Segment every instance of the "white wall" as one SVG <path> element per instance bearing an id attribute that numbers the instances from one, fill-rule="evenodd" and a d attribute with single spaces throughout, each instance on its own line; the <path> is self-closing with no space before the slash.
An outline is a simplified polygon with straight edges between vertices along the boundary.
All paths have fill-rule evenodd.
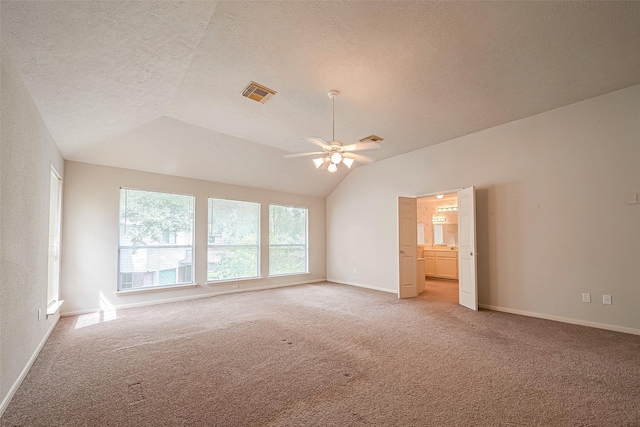
<path id="1" fill-rule="evenodd" d="M 53 141 L 21 79 L 3 52 L 1 72 L 0 177 L 0 373 L 0 416 L 3 411 L 59 316 L 46 317 L 47 298 L 48 228 L 50 177 L 52 164 L 62 176 L 64 172 L 63 161 Z M 38 322 L 38 309 L 42 310 L 42 318 Z"/>
<path id="2" fill-rule="evenodd" d="M 479 304 L 522 313 L 632 332 L 640 334 L 640 204 L 625 205 L 625 193 L 640 193 L 640 85 L 612 93 L 379 162 L 354 170 L 327 199 L 327 271 L 329 280 L 397 292 L 398 275 L 397 240 L 397 197 L 418 195 L 462 187 L 477 186 Z M 581 292 L 592 293 L 593 303 L 581 303 Z M 612 294 L 613 305 L 602 305 L 602 294 Z"/>
<path id="3" fill-rule="evenodd" d="M 239 285 L 238 290 L 243 290 L 310 282 L 323 280 L 326 274 L 325 199 L 309 197 L 199 180 L 76 162 L 66 161 L 64 199 L 62 270 L 61 290 L 65 303 L 62 310 L 63 314 L 97 310 L 106 302 L 107 306 L 120 307 L 139 305 L 167 300 L 182 299 L 233 291 L 232 284 Z M 115 295 L 117 285 L 119 220 L 119 199 L 121 187 L 196 195 L 195 249 L 195 283 L 202 284 L 206 283 L 207 246 L 207 198 L 211 197 L 260 202 L 264 213 L 270 203 L 308 208 L 309 248 L 309 274 L 268 278 L 268 250 L 262 250 L 261 267 L 263 279 L 229 282 L 186 289 L 168 289 L 124 295 Z M 268 245 L 268 215 L 261 215 L 261 232 L 262 246 Z"/>

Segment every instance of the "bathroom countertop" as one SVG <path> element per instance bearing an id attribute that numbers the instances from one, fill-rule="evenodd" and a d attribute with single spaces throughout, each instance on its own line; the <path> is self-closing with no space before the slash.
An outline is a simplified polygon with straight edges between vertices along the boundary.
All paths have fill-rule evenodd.
<path id="1" fill-rule="evenodd" d="M 457 252 L 458 250 L 458 248 L 457 247 L 437 246 L 424 246 L 423 248 L 424 250 L 433 251 L 445 251 L 450 252 L 448 251 L 453 251 Z"/>

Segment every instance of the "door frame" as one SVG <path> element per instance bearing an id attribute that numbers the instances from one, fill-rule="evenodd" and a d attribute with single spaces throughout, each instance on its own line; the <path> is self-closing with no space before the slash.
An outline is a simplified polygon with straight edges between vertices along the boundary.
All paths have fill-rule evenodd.
<path id="1" fill-rule="evenodd" d="M 422 194 L 415 196 L 405 196 L 408 197 L 420 198 L 424 197 L 433 196 L 441 194 L 447 194 L 456 193 L 461 190 L 465 188 L 466 187 L 461 187 L 457 188 L 448 190 L 433 192 Z"/>

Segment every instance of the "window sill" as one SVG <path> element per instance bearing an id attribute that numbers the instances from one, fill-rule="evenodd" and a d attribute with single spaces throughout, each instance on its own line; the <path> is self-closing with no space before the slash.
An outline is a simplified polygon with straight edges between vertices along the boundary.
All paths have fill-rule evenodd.
<path id="1" fill-rule="evenodd" d="M 165 286 L 161 286 L 140 288 L 126 290 L 116 291 L 115 294 L 117 296 L 122 296 L 134 294 L 161 291 L 194 288 L 198 286 L 195 282 L 190 284 L 186 284 Z"/>
<path id="2" fill-rule="evenodd" d="M 232 279 L 226 279 L 215 281 L 209 281 L 204 284 L 208 287 L 220 285 L 230 283 L 254 281 L 262 280 L 264 278 L 259 276 L 257 277 L 246 278 Z"/>
<path id="3" fill-rule="evenodd" d="M 64 300 L 59 300 L 54 303 L 51 306 L 47 307 L 46 316 L 46 318 L 50 318 L 49 317 L 54 315 L 57 313 L 64 302 Z"/>
<path id="4" fill-rule="evenodd" d="M 292 276 L 298 276 L 309 275 L 312 273 L 308 272 L 302 272 L 300 273 L 286 273 L 273 275 L 269 275 L 268 278 L 274 278 Z"/>

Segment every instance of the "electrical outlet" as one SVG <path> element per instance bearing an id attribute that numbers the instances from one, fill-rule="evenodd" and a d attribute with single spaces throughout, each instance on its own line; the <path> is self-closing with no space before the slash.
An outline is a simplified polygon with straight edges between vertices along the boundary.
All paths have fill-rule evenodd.
<path id="1" fill-rule="evenodd" d="M 233 284 L 232 287 L 234 289 L 238 289 L 239 285 L 235 284 Z"/>
<path id="2" fill-rule="evenodd" d="M 357 274 L 357 268 L 353 268 L 353 273 L 356 274 Z"/>
<path id="3" fill-rule="evenodd" d="M 610 305 L 612 304 L 612 300 L 611 295 L 603 295 L 603 304 Z"/>
<path id="4" fill-rule="evenodd" d="M 582 301 L 586 303 L 590 303 L 591 301 L 591 294 L 589 293 L 582 293 Z"/>

